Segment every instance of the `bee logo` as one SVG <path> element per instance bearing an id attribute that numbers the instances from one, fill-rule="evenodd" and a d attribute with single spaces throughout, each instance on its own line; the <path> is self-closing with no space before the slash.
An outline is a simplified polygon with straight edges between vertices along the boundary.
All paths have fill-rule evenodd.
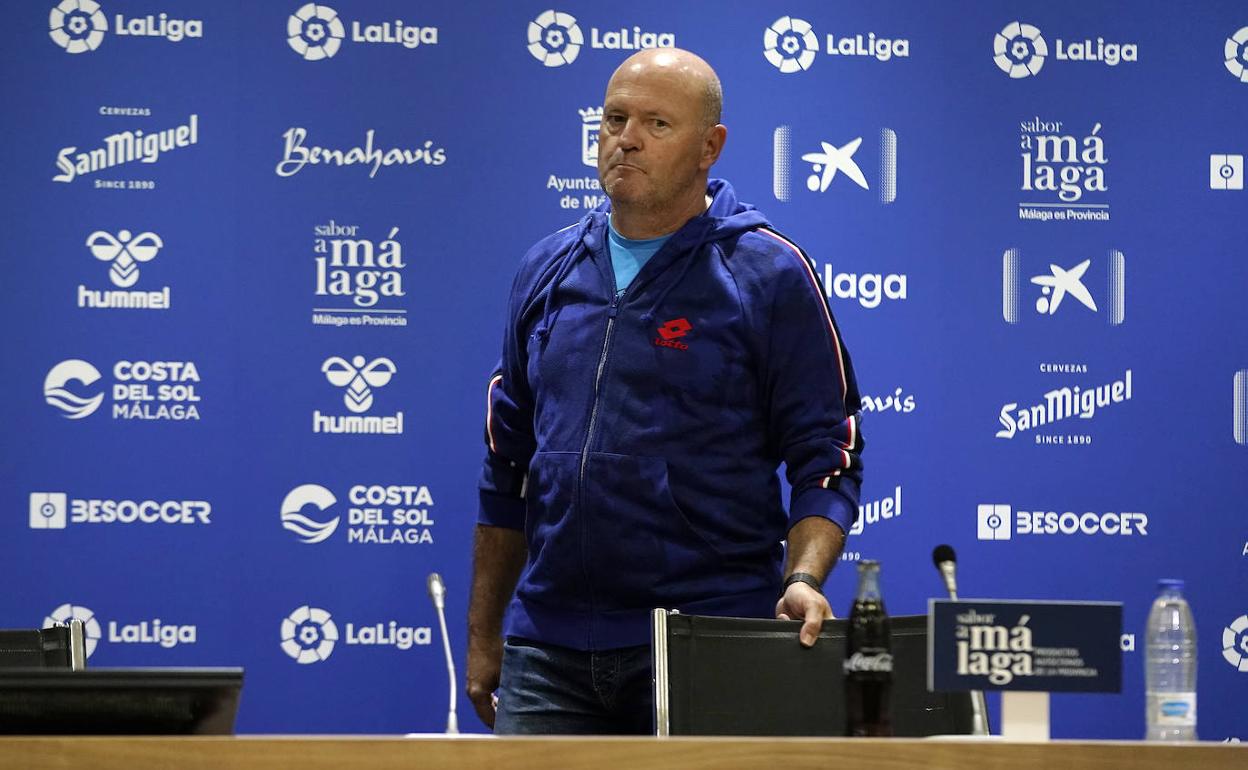
<path id="1" fill-rule="evenodd" d="M 137 282 L 139 275 L 139 264 L 154 259 L 164 244 L 159 236 L 151 232 L 144 232 L 132 237 L 131 231 L 122 229 L 115 237 L 109 233 L 102 231 L 93 232 L 87 239 L 86 244 L 95 258 L 102 261 L 111 263 L 109 274 L 111 281 L 118 287 L 129 288 Z"/>
<path id="2" fill-rule="evenodd" d="M 388 384 L 397 370 L 395 364 L 388 358 L 380 357 L 366 364 L 366 359 L 362 356 L 357 355 L 349 362 L 341 357 L 332 357 L 323 362 L 322 371 L 332 385 L 346 389 L 343 399 L 348 409 L 356 413 L 366 412 L 373 404 L 372 388 L 379 388 Z"/>

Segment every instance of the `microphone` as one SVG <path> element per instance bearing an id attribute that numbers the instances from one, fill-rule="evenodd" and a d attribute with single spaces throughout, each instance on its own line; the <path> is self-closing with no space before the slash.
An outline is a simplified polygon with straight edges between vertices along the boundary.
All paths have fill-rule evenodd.
<path id="1" fill-rule="evenodd" d="M 450 685 L 450 698 L 446 734 L 458 734 L 457 715 L 457 697 L 456 676 L 452 653 L 447 632 L 447 628 L 444 611 L 445 599 L 445 587 L 441 577 L 438 573 L 434 572 L 427 577 L 427 586 L 429 595 L 438 614 Z"/>
<path id="2" fill-rule="evenodd" d="M 956 555 L 954 549 L 946 544 L 941 544 L 933 550 L 932 558 L 935 566 L 941 575 L 943 582 L 951 600 L 957 601 L 956 572 Z M 982 691 L 971 691 L 972 719 L 972 735 L 979 736 L 986 736 L 990 734 L 988 727 L 985 700 Z"/>
<path id="3" fill-rule="evenodd" d="M 945 543 L 935 548 L 932 555 L 934 565 L 941 574 L 947 592 L 952 600 L 957 600 L 956 575 L 956 555 L 954 549 Z"/>

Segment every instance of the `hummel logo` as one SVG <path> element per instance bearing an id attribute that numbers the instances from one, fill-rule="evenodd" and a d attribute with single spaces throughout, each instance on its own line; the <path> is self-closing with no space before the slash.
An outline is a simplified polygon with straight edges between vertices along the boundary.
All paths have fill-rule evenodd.
<path id="1" fill-rule="evenodd" d="M 372 388 L 378 388 L 387 385 L 397 370 L 394 364 L 389 358 L 382 357 L 366 363 L 365 357 L 356 355 L 349 363 L 343 358 L 335 356 L 325 360 L 321 370 L 332 385 L 346 388 L 343 398 L 347 408 L 356 413 L 366 412 L 372 405 L 373 401 Z"/>
<path id="2" fill-rule="evenodd" d="M 1039 313 L 1051 315 L 1056 312 L 1064 297 L 1069 294 L 1093 312 L 1097 312 L 1097 306 L 1091 295 L 1081 280 L 1090 265 L 1090 258 L 1067 270 L 1050 263 L 1050 275 L 1041 275 L 1030 278 L 1032 283 L 1042 286 L 1043 296 L 1037 299 L 1036 308 Z"/>
<path id="3" fill-rule="evenodd" d="M 131 231 L 124 229 L 119 231 L 116 237 L 104 231 L 95 231 L 89 235 L 86 244 L 94 257 L 102 261 L 112 263 L 109 273 L 111 281 L 118 287 L 127 288 L 135 284 L 139 276 L 139 263 L 147 262 L 155 258 L 164 244 L 159 236 L 151 232 L 144 232 L 132 237 Z"/>
<path id="4" fill-rule="evenodd" d="M 677 319 L 669 320 L 657 328 L 659 336 L 654 339 L 654 345 L 682 350 L 687 350 L 689 346 L 676 340 L 685 336 L 693 327 L 686 318 L 682 317 Z"/>

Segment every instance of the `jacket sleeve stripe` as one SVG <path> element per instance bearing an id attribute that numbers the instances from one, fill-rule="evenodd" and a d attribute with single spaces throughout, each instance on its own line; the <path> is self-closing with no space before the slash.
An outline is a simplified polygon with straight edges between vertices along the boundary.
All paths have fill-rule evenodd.
<path id="1" fill-rule="evenodd" d="M 786 246 L 802 266 L 812 288 L 817 294 L 820 307 L 825 317 L 827 328 L 833 342 L 841 383 L 842 401 L 848 396 L 848 387 L 844 367 L 844 358 L 841 344 L 822 289 L 807 257 L 796 245 L 772 231 L 764 228 L 759 228 L 756 232 L 768 236 Z M 852 440 L 849 445 L 853 446 Z"/>
<path id="2" fill-rule="evenodd" d="M 487 405 L 486 428 L 490 452 L 497 452 L 492 429 L 493 418 L 492 409 L 493 399 L 492 394 L 495 387 L 502 382 L 502 375 L 498 374 L 491 379 L 487 388 Z"/>

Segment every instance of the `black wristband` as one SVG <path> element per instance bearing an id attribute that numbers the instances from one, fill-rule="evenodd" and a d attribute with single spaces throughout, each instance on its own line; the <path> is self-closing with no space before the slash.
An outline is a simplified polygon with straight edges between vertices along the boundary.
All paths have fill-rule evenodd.
<path id="1" fill-rule="evenodd" d="M 823 593 L 822 588 L 822 583 L 812 574 L 801 572 L 794 572 L 784 582 L 781 593 L 782 596 L 792 584 L 799 582 L 809 585 L 821 594 Z"/>

